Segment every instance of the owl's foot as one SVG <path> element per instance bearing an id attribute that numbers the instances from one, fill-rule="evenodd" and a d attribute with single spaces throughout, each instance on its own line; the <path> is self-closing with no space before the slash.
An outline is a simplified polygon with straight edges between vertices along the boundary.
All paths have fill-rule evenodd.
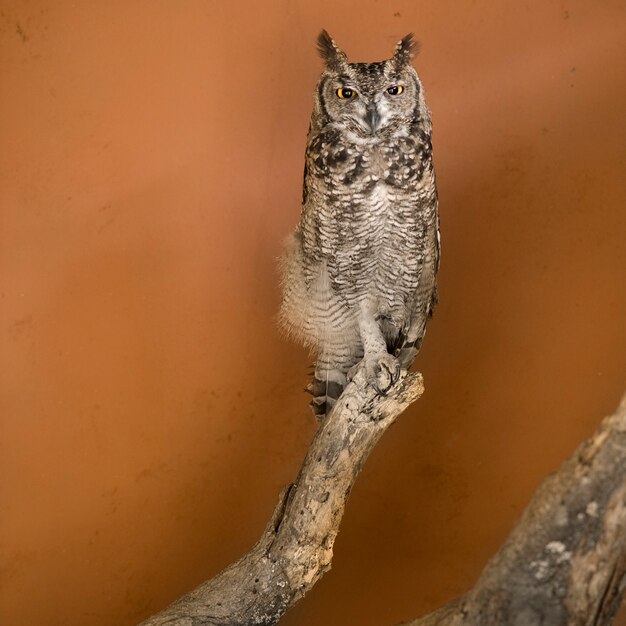
<path id="1" fill-rule="evenodd" d="M 364 374 L 367 381 L 379 394 L 385 396 L 389 390 L 397 381 L 400 375 L 401 369 L 399 361 L 392 355 L 385 352 L 383 353 L 364 357 L 362 361 L 356 367 L 363 368 Z M 351 371 L 348 376 L 351 378 Z"/>

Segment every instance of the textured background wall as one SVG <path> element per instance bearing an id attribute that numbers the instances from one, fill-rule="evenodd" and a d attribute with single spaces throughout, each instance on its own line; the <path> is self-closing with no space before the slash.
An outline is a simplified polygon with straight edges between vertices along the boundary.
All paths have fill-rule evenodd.
<path id="1" fill-rule="evenodd" d="M 293 478 L 315 427 L 302 389 L 310 356 L 278 335 L 274 319 L 279 301 L 275 261 L 283 239 L 298 220 L 304 145 L 314 86 L 320 67 L 313 44 L 318 30 L 325 26 L 356 61 L 388 57 L 396 40 L 413 29 L 424 47 L 416 62 L 433 110 L 444 244 L 440 286 L 441 302 L 416 365 L 425 373 L 427 393 L 385 437 L 358 479 L 337 544 L 333 569 L 284 622 L 293 626 L 353 624 L 382 626 L 422 613 L 467 589 L 510 529 L 539 482 L 614 408 L 626 382 L 626 115 L 626 9 L 622 0 L 444 1 L 169 1 L 91 2 L 3 0 L 0 4 L 1 275 L 0 518 L 1 566 L 0 621 L 6 625 L 131 626 L 237 558 L 258 538 L 281 487 Z"/>

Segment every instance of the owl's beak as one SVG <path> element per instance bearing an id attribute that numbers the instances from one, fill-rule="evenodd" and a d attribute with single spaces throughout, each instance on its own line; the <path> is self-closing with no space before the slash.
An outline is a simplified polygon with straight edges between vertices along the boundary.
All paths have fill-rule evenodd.
<path id="1" fill-rule="evenodd" d="M 367 104 L 365 119 L 365 121 L 372 133 L 375 133 L 379 126 L 381 121 L 381 117 L 374 103 Z"/>

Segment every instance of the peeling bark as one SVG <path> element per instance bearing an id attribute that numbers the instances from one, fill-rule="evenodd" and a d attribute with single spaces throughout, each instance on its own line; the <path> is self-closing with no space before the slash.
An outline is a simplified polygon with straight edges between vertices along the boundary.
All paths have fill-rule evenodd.
<path id="1" fill-rule="evenodd" d="M 378 396 L 359 370 L 315 435 L 295 483 L 283 491 L 273 515 L 260 540 L 251 551 L 219 574 L 156 615 L 143 622 L 140 626 L 224 626 L 275 625 L 288 608 L 304 596 L 330 567 L 333 553 L 333 546 L 350 492 L 363 463 L 384 432 L 404 409 L 423 393 L 422 375 L 404 373 L 386 396 Z"/>

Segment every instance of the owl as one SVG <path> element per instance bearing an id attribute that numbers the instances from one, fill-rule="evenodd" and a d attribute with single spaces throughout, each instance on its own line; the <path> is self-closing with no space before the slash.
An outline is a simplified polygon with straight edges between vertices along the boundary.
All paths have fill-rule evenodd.
<path id="1" fill-rule="evenodd" d="M 279 319 L 289 333 L 316 352 L 315 374 L 308 390 L 314 395 L 310 406 L 320 419 L 327 415 L 358 366 L 363 368 L 367 382 L 383 396 L 397 380 L 402 368 L 409 368 L 421 345 L 427 323 L 437 300 L 436 278 L 440 254 L 438 203 L 432 158 L 431 119 L 420 80 L 410 61 L 416 46 L 410 33 L 398 43 L 391 59 L 372 63 L 351 63 L 325 30 L 318 36 L 318 48 L 325 65 L 314 94 L 314 106 L 307 139 L 301 220 L 288 242 L 282 261 L 283 298 Z"/>

